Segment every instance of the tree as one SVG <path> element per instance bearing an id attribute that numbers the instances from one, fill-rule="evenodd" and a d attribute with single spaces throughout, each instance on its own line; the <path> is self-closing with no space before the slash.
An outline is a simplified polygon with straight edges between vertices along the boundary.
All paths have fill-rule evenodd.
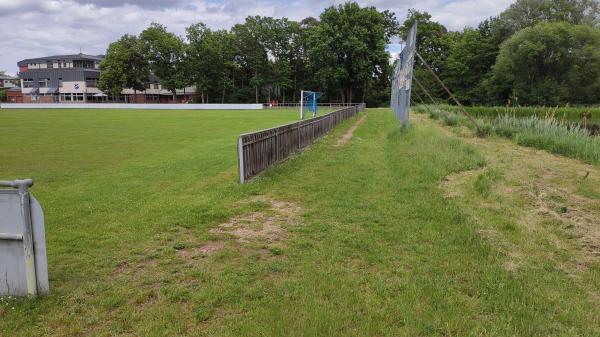
<path id="1" fill-rule="evenodd" d="M 220 93 L 222 103 L 224 102 L 226 91 L 233 87 L 233 80 L 237 67 L 235 60 L 237 53 L 235 46 L 234 36 L 230 33 L 224 30 L 212 31 L 206 27 L 203 23 L 198 23 L 187 28 L 187 38 L 189 42 L 187 56 L 187 62 L 190 64 L 188 73 L 190 78 L 191 83 L 195 84 L 201 95 L 201 102 L 208 102 L 209 92 L 211 91 Z"/>
<path id="2" fill-rule="evenodd" d="M 313 71 L 323 86 L 332 89 L 340 90 L 343 102 L 354 102 L 354 92 L 358 89 L 362 89 L 364 98 L 368 85 L 386 74 L 385 70 L 389 65 L 389 57 L 385 49 L 389 41 L 391 27 L 389 13 L 378 12 L 375 7 L 367 7 L 361 8 L 356 2 L 349 2 L 342 5 L 327 8 L 320 16 L 320 21 L 309 34 L 308 53 Z"/>
<path id="3" fill-rule="evenodd" d="M 597 27 L 600 19 L 600 2 L 597 0 L 518 0 L 497 16 L 484 21 L 479 26 L 480 32 L 485 35 L 496 48 L 497 53 L 500 44 L 511 36 L 524 28 L 531 27 L 542 22 L 566 22 L 577 25 L 584 24 Z"/>
<path id="4" fill-rule="evenodd" d="M 100 64 L 100 78 L 98 84 L 99 89 L 105 92 L 110 92 L 113 96 L 117 96 L 126 88 L 131 88 L 135 92 L 145 90 L 145 85 L 149 79 L 150 72 L 149 64 L 142 49 L 140 40 L 135 36 L 125 34 L 119 40 L 110 44 L 107 50 L 105 58 Z"/>
<path id="5" fill-rule="evenodd" d="M 451 40 L 450 48 L 445 63 L 443 76 L 445 82 L 462 104 L 482 104 L 488 102 L 487 91 L 487 79 L 490 75 L 492 66 L 495 60 L 497 47 L 491 43 L 479 29 L 467 28 L 461 33 L 456 33 Z"/>
<path id="6" fill-rule="evenodd" d="M 291 29 L 290 61 L 292 68 L 292 82 L 291 86 L 292 92 L 292 99 L 295 103 L 298 100 L 297 95 L 301 89 L 313 88 L 317 85 L 318 81 L 316 81 L 309 68 L 308 45 L 308 40 L 310 32 L 319 24 L 318 20 L 312 17 L 308 17 L 299 22 L 292 22 Z"/>
<path id="7" fill-rule="evenodd" d="M 589 25 L 593 26 L 598 24 L 600 12 L 600 3 L 596 0 L 518 0 L 507 9 L 499 15 L 499 19 L 498 24 L 508 27 L 511 32 L 515 33 L 526 27 L 531 27 L 541 22 L 566 22 L 577 25 Z"/>
<path id="8" fill-rule="evenodd" d="M 220 30 L 210 34 L 209 45 L 213 46 L 211 49 L 215 51 L 216 56 L 214 65 L 217 67 L 217 73 L 215 79 L 214 88 L 220 89 L 221 93 L 221 103 L 224 103 L 226 92 L 234 87 L 234 77 L 239 68 L 236 62 L 236 57 L 238 54 L 235 44 L 235 36 L 227 31 L 225 30 Z"/>
<path id="9" fill-rule="evenodd" d="M 501 99 L 512 97 L 521 104 L 550 105 L 569 103 L 576 103 L 597 102 L 600 98 L 600 31 L 589 26 L 583 25 L 571 25 L 565 22 L 555 23 L 547 23 L 543 22 L 533 27 L 526 28 L 516 34 L 503 43 L 496 63 L 493 68 L 493 82 L 496 95 Z"/>
<path id="10" fill-rule="evenodd" d="M 156 23 L 152 23 L 149 28 L 145 29 L 140 35 L 140 39 L 144 55 L 148 58 L 152 73 L 160 78 L 162 87 L 166 88 L 172 92 L 174 102 L 176 99 L 176 89 L 184 88 L 187 83 L 185 74 L 186 64 L 184 63 L 185 55 L 184 43 L 182 39 L 174 34 L 167 31 L 165 26 Z"/>
<path id="11" fill-rule="evenodd" d="M 444 78 L 445 72 L 446 60 L 450 51 L 453 37 L 449 35 L 448 31 L 445 26 L 437 22 L 431 20 L 432 16 L 427 12 L 421 12 L 411 8 L 408 12 L 406 19 L 400 27 L 399 30 L 401 36 L 406 36 L 416 21 L 418 23 L 417 40 L 417 51 L 439 76 Z M 421 63 L 418 59 L 415 63 L 414 75 L 419 82 L 435 97 L 446 97 L 446 93 Z M 424 93 L 419 94 L 420 87 L 416 85 L 415 89 L 421 97 L 427 97 Z"/>
<path id="12" fill-rule="evenodd" d="M 266 75 L 268 68 L 268 52 L 267 47 L 269 42 L 268 21 L 273 18 L 269 18 L 259 16 L 247 17 L 244 24 L 237 24 L 231 29 L 236 38 L 236 46 L 240 52 L 239 57 L 240 65 L 246 72 L 249 77 L 249 81 L 255 92 L 255 102 L 259 103 L 259 90 L 266 81 Z"/>
<path id="13" fill-rule="evenodd" d="M 187 77 L 189 83 L 195 85 L 201 96 L 201 102 L 205 104 L 205 93 L 211 86 L 211 79 L 215 77 L 214 73 L 216 69 L 213 64 L 213 61 L 207 49 L 206 43 L 207 37 L 211 32 L 209 28 L 203 23 L 197 23 L 186 28 L 188 42 L 185 62 L 188 70 Z"/>

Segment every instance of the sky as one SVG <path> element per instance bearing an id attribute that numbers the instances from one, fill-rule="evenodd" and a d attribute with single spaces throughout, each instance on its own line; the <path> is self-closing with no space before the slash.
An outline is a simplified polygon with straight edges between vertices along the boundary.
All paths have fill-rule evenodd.
<path id="1" fill-rule="evenodd" d="M 178 35 L 184 36 L 186 26 L 200 21 L 212 28 L 229 28 L 234 24 L 243 22 L 246 16 L 255 15 L 286 17 L 292 20 L 300 20 L 308 16 L 318 17 L 324 8 L 344 2 L 336 0 L 155 0 L 0 0 L 0 23 L 2 34 L 0 38 L 0 71 L 4 70 L 13 76 L 17 71 L 16 63 L 21 59 L 63 54 L 77 54 L 80 50 L 86 54 L 104 54 L 109 43 L 116 40 L 125 33 L 137 34 L 153 22 L 159 22 Z M 401 21 L 405 18 L 409 7 L 427 11 L 433 15 L 433 20 L 441 22 L 449 29 L 456 30 L 476 26 L 479 22 L 504 10 L 513 0 L 375 0 L 373 1 L 356 1 L 363 5 L 374 5 L 380 10 L 388 9 L 396 13 L 397 18 Z M 394 54 L 399 51 L 399 45 L 391 44 L 387 49 Z"/>

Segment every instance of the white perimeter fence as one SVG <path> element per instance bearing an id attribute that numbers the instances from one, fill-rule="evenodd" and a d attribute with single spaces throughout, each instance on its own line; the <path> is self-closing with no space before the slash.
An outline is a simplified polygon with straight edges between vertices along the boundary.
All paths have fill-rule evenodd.
<path id="1" fill-rule="evenodd" d="M 263 104 L 134 104 L 112 103 L 32 103 L 7 103 L 5 104 L 0 104 L 0 109 L 135 109 L 158 110 L 258 110 L 263 109 Z"/>

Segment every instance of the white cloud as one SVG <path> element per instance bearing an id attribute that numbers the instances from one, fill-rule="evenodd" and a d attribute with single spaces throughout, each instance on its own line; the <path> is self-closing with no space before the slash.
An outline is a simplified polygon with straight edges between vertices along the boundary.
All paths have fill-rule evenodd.
<path id="1" fill-rule="evenodd" d="M 309 16 L 317 17 L 325 7 L 344 2 L 346 0 L 249 0 L 196 0 L 178 1 L 142 0 L 20 0 L 16 1 L 0 0 L 0 19 L 3 35 L 0 41 L 0 70 L 5 70 L 13 74 L 17 72 L 16 65 L 17 61 L 28 58 L 66 53 L 78 53 L 80 46 L 85 54 L 103 54 L 108 44 L 126 33 L 137 34 L 152 22 L 158 22 L 167 26 L 169 30 L 183 36 L 186 26 L 201 21 L 213 28 L 230 28 L 233 24 L 242 22 L 247 15 L 262 15 L 278 17 L 287 17 L 293 20 L 300 20 Z M 372 5 L 381 10 L 388 9 L 396 13 L 399 20 L 404 20 L 408 9 L 413 7 L 430 12 L 435 20 L 439 21 L 451 29 L 461 29 L 467 26 L 474 26 L 483 19 L 498 14 L 513 0 L 425 0 L 417 3 L 412 0 L 376 0 L 374 1 L 358 1 L 363 5 Z"/>

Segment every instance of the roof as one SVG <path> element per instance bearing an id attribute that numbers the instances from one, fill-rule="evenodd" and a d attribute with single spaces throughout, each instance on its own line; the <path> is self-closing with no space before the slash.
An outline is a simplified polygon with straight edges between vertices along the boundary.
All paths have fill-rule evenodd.
<path id="1" fill-rule="evenodd" d="M 30 63 L 49 61 L 58 60 L 87 60 L 100 61 L 104 59 L 104 55 L 89 55 L 79 53 L 81 54 L 63 55 L 58 55 L 50 56 L 35 58 L 25 59 L 18 62 L 18 66 L 24 66 Z"/>
<path id="2" fill-rule="evenodd" d="M 14 80 L 18 79 L 17 77 L 13 77 L 9 75 L 2 73 L 0 73 L 0 80 Z"/>

